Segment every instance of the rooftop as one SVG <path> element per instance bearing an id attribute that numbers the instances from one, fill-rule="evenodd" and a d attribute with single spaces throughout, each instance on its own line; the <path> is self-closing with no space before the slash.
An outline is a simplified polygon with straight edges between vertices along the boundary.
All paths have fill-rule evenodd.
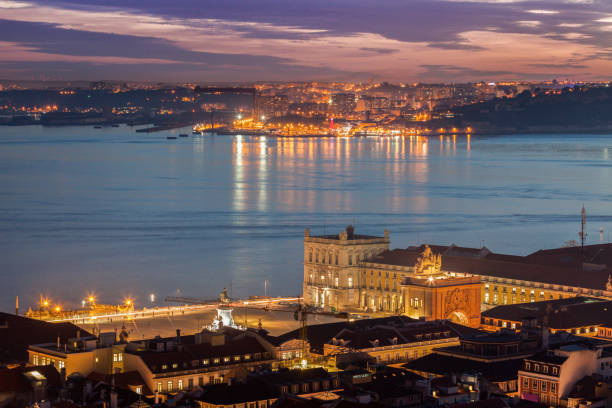
<path id="1" fill-rule="evenodd" d="M 78 331 L 82 337 L 90 336 L 90 334 L 71 323 L 52 323 L 23 317 L 12 314 L 0 312 L 0 362 L 20 362 L 29 360 L 27 351 L 29 344 L 38 344 L 56 342 L 59 335 L 60 340 L 63 344 L 70 338 L 76 337 Z"/>
<path id="2" fill-rule="evenodd" d="M 580 327 L 602 325 L 612 325 L 612 301 L 605 301 L 600 299 L 585 297 L 575 297 L 563 299 L 510 305 L 503 305 L 495 307 L 482 313 L 482 317 L 518 322 L 527 319 L 535 318 L 540 324 L 544 324 L 553 329 L 568 329 Z"/>
<path id="3" fill-rule="evenodd" d="M 509 360 L 491 362 L 475 361 L 470 359 L 443 355 L 435 353 L 433 353 L 404 364 L 403 367 L 410 370 L 444 376 L 450 373 L 460 374 L 470 372 L 479 372 L 490 381 L 495 382 L 509 381 L 517 378 L 517 372 L 521 369 L 523 361 L 523 357 Z"/>
<path id="4" fill-rule="evenodd" d="M 527 281 L 532 281 L 566 286 L 577 287 L 599 290 L 605 290 L 609 275 L 612 271 L 612 243 L 597 245 L 585 246 L 584 262 L 578 261 L 580 255 L 579 248 L 574 247 L 539 251 L 527 256 L 517 256 L 491 253 L 487 248 L 465 248 L 454 245 L 448 246 L 429 245 L 434 254 L 442 254 L 442 270 L 463 273 Z M 364 261 L 371 263 L 397 266 L 414 267 L 426 246 L 422 245 L 418 247 L 409 247 L 405 249 L 395 249 L 385 251 Z"/>

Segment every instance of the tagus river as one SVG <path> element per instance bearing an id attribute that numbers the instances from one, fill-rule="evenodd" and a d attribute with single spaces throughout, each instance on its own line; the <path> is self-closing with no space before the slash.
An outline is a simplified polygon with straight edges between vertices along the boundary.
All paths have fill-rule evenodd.
<path id="1" fill-rule="evenodd" d="M 388 227 L 393 248 L 426 243 L 482 246 L 501 253 L 524 254 L 578 239 L 581 205 L 585 205 L 588 215 L 588 243 L 608 242 L 612 228 L 612 135 L 536 135 L 411 138 L 305 139 L 238 136 L 192 136 L 167 141 L 168 132 L 140 134 L 128 127 L 97 129 L 82 127 L 46 128 L 38 127 L 0 128 L 0 310 L 12 311 L 17 294 L 23 307 L 36 304 L 41 293 L 66 306 L 78 306 L 86 293 L 94 291 L 102 301 L 117 302 L 131 295 L 139 306 L 151 306 L 150 295 L 155 294 L 155 304 L 162 304 L 165 295 L 212 297 L 231 284 L 233 296 L 263 295 L 265 279 L 269 281 L 268 290 L 271 295 L 295 295 L 301 292 L 304 227 L 311 227 L 311 234 L 334 233 L 352 223 L 358 233 L 380 234 Z"/>

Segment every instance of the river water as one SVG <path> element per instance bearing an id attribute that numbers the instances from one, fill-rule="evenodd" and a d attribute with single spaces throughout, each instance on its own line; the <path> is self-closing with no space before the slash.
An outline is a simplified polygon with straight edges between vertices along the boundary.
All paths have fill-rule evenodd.
<path id="1" fill-rule="evenodd" d="M 35 305 L 41 293 L 66 307 L 78 306 L 87 292 L 94 292 L 101 301 L 118 302 L 130 295 L 141 306 L 151 306 L 150 294 L 155 294 L 155 304 L 163 304 L 164 295 L 215 297 L 223 287 L 232 288 L 233 296 L 262 295 L 266 279 L 270 295 L 295 295 L 301 292 L 303 229 L 309 226 L 312 234 L 334 233 L 353 223 L 357 233 L 381 235 L 388 227 L 393 248 L 425 243 L 486 247 L 500 253 L 526 254 L 539 249 L 559 246 L 570 239 L 578 240 L 581 207 L 584 203 L 588 213 L 587 244 L 608 241 L 612 230 L 612 135 L 532 135 L 377 139 L 285 138 L 237 136 L 192 136 L 167 141 L 166 135 L 185 133 L 188 129 L 142 135 L 127 127 L 98 129 L 83 127 L 44 128 L 33 126 L 16 128 L 0 127 L 0 310 L 14 311 L 15 295 L 19 295 L 21 306 Z"/>

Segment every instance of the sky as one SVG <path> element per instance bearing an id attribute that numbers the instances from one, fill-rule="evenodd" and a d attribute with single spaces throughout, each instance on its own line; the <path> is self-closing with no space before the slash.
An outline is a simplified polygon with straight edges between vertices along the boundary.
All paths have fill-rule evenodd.
<path id="1" fill-rule="evenodd" d="M 612 80 L 612 0 L 213 0 L 72 0 L 58 1 L 0 0 L 0 79 L 63 80 L 108 80 L 182 82 L 300 81 L 305 80 L 338 81 L 446 82 L 561 79 L 582 80 Z"/>

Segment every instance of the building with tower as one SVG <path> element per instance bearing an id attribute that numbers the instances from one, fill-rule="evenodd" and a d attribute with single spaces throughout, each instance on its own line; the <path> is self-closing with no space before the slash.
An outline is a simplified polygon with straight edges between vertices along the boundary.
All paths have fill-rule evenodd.
<path id="1" fill-rule="evenodd" d="M 387 314 L 403 314 L 414 318 L 447 319 L 474 326 L 478 324 L 481 312 L 497 305 L 513 304 L 565 298 L 581 295 L 612 300 L 612 244 L 586 245 L 582 247 L 568 247 L 538 251 L 526 256 L 518 256 L 493 253 L 487 248 L 469 248 L 457 246 L 423 245 L 401 249 L 389 249 L 390 240 L 388 230 L 381 236 L 359 235 L 350 227 L 336 235 L 312 236 L 306 228 L 304 240 L 304 299 L 306 304 L 316 307 L 355 312 L 363 311 Z"/>

